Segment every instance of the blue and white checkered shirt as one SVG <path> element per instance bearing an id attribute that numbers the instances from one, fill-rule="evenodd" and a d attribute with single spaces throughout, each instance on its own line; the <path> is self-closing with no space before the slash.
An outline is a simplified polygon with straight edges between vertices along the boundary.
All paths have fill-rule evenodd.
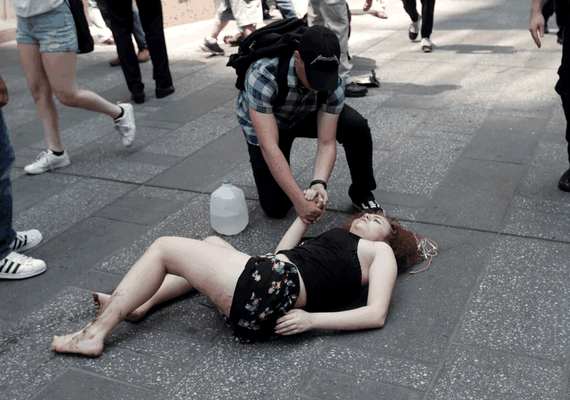
<path id="1" fill-rule="evenodd" d="M 295 61 L 294 56 L 290 59 L 287 80 L 289 91 L 284 102 L 273 107 L 273 103 L 277 97 L 278 87 L 277 80 L 279 57 L 271 58 L 263 58 L 251 64 L 246 74 L 245 81 L 245 89 L 240 92 L 237 103 L 237 118 L 244 132 L 247 141 L 253 145 L 259 145 L 250 117 L 248 106 L 261 113 L 274 115 L 279 129 L 291 129 L 309 114 L 317 109 L 317 92 L 306 89 L 295 74 Z M 325 103 L 321 105 L 322 110 L 330 114 L 340 114 L 344 106 L 345 96 L 345 88 L 343 80 L 339 77 L 339 84 L 336 90 L 328 92 Z"/>

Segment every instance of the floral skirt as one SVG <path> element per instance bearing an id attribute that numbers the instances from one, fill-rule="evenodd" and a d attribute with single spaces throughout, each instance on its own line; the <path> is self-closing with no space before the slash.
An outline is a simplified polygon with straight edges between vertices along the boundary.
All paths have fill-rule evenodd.
<path id="1" fill-rule="evenodd" d="M 250 258 L 238 280 L 235 290 L 229 318 L 222 313 L 224 320 L 229 327 L 233 329 L 237 340 L 243 343 L 264 341 L 275 335 L 274 329 L 276 325 L 276 321 L 288 311 L 292 309 L 299 295 L 300 284 L 298 271 L 294 264 L 277 259 L 273 253 L 268 255 Z"/>

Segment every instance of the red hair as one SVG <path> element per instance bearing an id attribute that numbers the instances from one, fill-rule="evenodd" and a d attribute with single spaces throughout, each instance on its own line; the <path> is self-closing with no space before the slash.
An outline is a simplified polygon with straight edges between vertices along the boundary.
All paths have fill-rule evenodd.
<path id="1" fill-rule="evenodd" d="M 396 260 L 398 268 L 398 272 L 402 272 L 415 264 L 423 261 L 414 233 L 402 227 L 398 221 L 394 217 L 384 216 L 382 211 L 375 212 L 367 211 L 363 211 L 354 215 L 340 227 L 343 229 L 349 231 L 354 221 L 367 213 L 381 215 L 387 219 L 391 227 L 391 231 L 383 241 L 387 243 L 393 250 Z"/>

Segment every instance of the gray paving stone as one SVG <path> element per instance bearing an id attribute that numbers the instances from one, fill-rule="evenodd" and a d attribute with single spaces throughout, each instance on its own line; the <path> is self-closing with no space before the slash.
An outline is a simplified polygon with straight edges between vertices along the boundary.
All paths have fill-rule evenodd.
<path id="1" fill-rule="evenodd" d="M 412 133 L 425 118 L 428 113 L 424 110 L 393 108 L 384 107 L 379 109 L 372 115 L 368 118 L 370 127 L 372 132 L 373 143 L 374 149 L 387 150 L 394 150 L 400 145 L 403 138 Z"/>
<path id="2" fill-rule="evenodd" d="M 19 213 L 14 223 L 14 230 L 24 230 L 33 227 L 43 233 L 44 241 L 55 237 L 69 228 L 74 224 L 82 220 L 132 189 L 132 185 L 101 180 L 71 178 L 77 182 L 33 207 Z"/>
<path id="3" fill-rule="evenodd" d="M 230 171 L 236 166 L 241 164 L 248 159 L 247 146 L 240 133 L 241 129 L 237 128 L 219 138 L 195 153 L 193 157 L 185 160 L 147 182 L 150 185 L 158 186 L 177 189 L 182 189 L 198 191 L 212 191 L 217 188 L 212 186 L 223 176 Z"/>
<path id="4" fill-rule="evenodd" d="M 254 398 L 288 399 L 296 390 L 300 382 L 306 375 L 315 359 L 319 356 L 325 345 L 322 339 L 310 336 L 287 341 L 283 340 L 270 341 L 262 344 L 255 344 L 245 345 L 237 343 L 232 337 L 225 336 L 193 366 L 193 368 L 174 387 L 169 394 L 170 399 L 185 399 L 189 398 L 204 399 L 231 399 Z"/>
<path id="5" fill-rule="evenodd" d="M 431 196 L 441 183 L 460 156 L 466 144 L 461 142 L 436 140 L 416 137 L 403 140 L 399 149 L 393 152 L 376 174 L 379 189 L 384 191 L 417 195 Z M 400 166 L 405 165 L 405 170 Z"/>
<path id="6" fill-rule="evenodd" d="M 494 236 L 478 232 L 418 224 L 410 225 L 403 225 L 420 235 L 433 240 L 439 245 L 438 256 L 434 258 L 429 269 L 414 275 L 403 273 L 398 277 L 394 288 L 386 323 L 382 329 L 353 332 L 340 332 L 333 340 L 339 346 L 359 350 L 368 353 L 415 362 L 429 367 L 436 365 L 441 359 L 466 304 L 484 267 L 483 260 L 490 248 Z M 424 262 L 411 268 L 417 272 L 426 267 L 428 263 Z"/>
<path id="7" fill-rule="evenodd" d="M 184 336 L 175 335 L 161 331 L 156 330 L 146 329 L 137 324 L 123 323 L 113 331 L 106 341 L 106 345 L 127 349 L 138 354 L 150 356 L 180 365 L 191 365 L 203 353 L 211 346 L 206 343 L 197 341 Z"/>
<path id="8" fill-rule="evenodd" d="M 441 373 L 428 398 L 433 399 L 519 399 L 559 399 L 562 393 L 562 388 L 560 382 L 564 373 L 563 368 L 543 361 L 488 351 L 484 349 L 476 349 L 459 346 L 453 346 Z"/>
<path id="9" fill-rule="evenodd" d="M 83 357 L 77 359 L 77 368 L 93 372 L 108 377 L 146 388 L 164 392 L 170 388 L 173 384 L 181 378 L 185 369 L 184 367 L 154 358 L 119 350 L 117 347 L 108 347 L 98 358 L 92 359 Z M 65 355 L 61 357 L 71 357 Z"/>
<path id="10" fill-rule="evenodd" d="M 151 144 L 146 150 L 152 153 L 172 155 L 183 157 L 187 157 L 223 135 L 229 132 L 243 136 L 241 129 L 237 133 L 235 128 L 239 126 L 237 120 L 235 112 L 235 108 L 228 108 L 224 106 L 220 106 L 182 126 L 174 131 L 164 136 L 161 140 Z"/>
<path id="11" fill-rule="evenodd" d="M 465 315 L 457 335 L 457 341 L 467 345 L 498 350 L 512 354 L 523 354 L 533 358 L 552 361 L 559 365 L 564 363 L 570 353 L 570 346 L 566 333 L 570 328 L 565 315 L 565 294 L 570 283 L 568 279 L 568 244 L 550 242 L 510 237 L 503 237 L 498 241 L 490 258 L 487 262 L 484 275 Z"/>
<path id="12" fill-rule="evenodd" d="M 350 376 L 358 381 L 364 380 L 382 383 L 388 383 L 397 386 L 418 390 L 425 391 L 428 387 L 431 380 L 435 374 L 436 368 L 432 366 L 428 366 L 406 360 L 398 359 L 382 356 L 375 356 L 359 350 L 330 346 L 317 363 L 316 367 L 324 370 Z"/>
<path id="13" fill-rule="evenodd" d="M 419 218 L 419 221 L 458 226 L 475 229 L 498 231 L 502 225 L 505 216 L 512 196 L 515 192 L 516 186 L 524 171 L 523 167 L 518 165 L 476 160 L 461 159 L 455 164 L 453 174 L 448 175 L 435 192 L 430 202 Z M 485 211 L 482 219 L 481 211 Z"/>
<path id="14" fill-rule="evenodd" d="M 466 149 L 463 156 L 464 158 L 481 160 L 488 160 L 521 164 L 527 164 L 532 158 L 536 144 L 546 120 L 540 119 L 491 115 L 487 119 L 484 124 Z"/>
<path id="15" fill-rule="evenodd" d="M 110 400 L 135 400 L 143 398 L 151 400 L 155 399 L 159 399 L 159 393 L 125 384 L 121 383 L 86 372 L 70 369 L 59 377 L 35 397 L 35 399 L 50 400 L 54 399 L 65 400 L 90 400 L 94 398 L 104 398 Z"/>
<path id="16" fill-rule="evenodd" d="M 149 119 L 181 123 L 186 123 L 206 113 L 224 103 L 233 95 L 237 97 L 237 90 L 233 89 L 226 89 L 209 87 L 195 92 L 182 98 L 178 98 L 179 94 L 178 91 L 174 94 L 169 96 L 171 103 L 168 107 L 148 116 Z"/>
<path id="17" fill-rule="evenodd" d="M 13 212 L 16 216 L 21 212 L 26 210 L 41 203 L 50 197 L 56 195 L 66 189 L 65 185 L 52 182 L 41 181 L 24 176 L 19 179 L 13 179 Z"/>
<path id="18" fill-rule="evenodd" d="M 93 292 L 112 293 L 120 283 L 123 277 L 122 275 L 107 273 L 99 271 L 90 270 L 90 271 L 80 277 L 74 283 L 75 287 Z"/>
<path id="19" fill-rule="evenodd" d="M 309 377 L 309 381 L 301 391 L 305 395 L 312 399 L 344 399 L 348 398 L 353 399 L 369 399 L 373 398 L 392 399 L 396 400 L 401 399 L 422 399 L 423 393 L 388 385 L 383 385 L 366 379 L 350 377 L 340 374 L 314 370 Z"/>
<path id="20" fill-rule="evenodd" d="M 530 198 L 535 198 L 541 200 L 567 202 L 567 193 L 560 191 L 557 187 L 558 181 L 560 177 L 568 168 L 568 158 L 567 145 L 548 142 L 538 143 L 538 145 L 531 164 L 519 187 L 518 194 Z"/>
<path id="21" fill-rule="evenodd" d="M 564 201 L 553 201 L 534 199 L 530 199 L 520 196 L 515 196 L 503 228 L 503 232 L 518 236 L 533 237 L 553 240 L 570 242 L 570 205 Z"/>
<path id="22" fill-rule="evenodd" d="M 3 290 L 5 307 L 0 310 L 0 318 L 16 321 L 44 302 L 66 286 L 73 285 L 76 280 L 94 266 L 106 259 L 108 255 L 123 247 L 149 228 L 143 225 L 115 221 L 99 218 L 89 218 L 76 224 L 64 233 L 40 247 L 29 252 L 28 255 L 47 261 L 48 267 L 47 271 L 34 279 L 5 282 Z M 21 293 L 34 293 L 34 296 L 22 296 Z"/>

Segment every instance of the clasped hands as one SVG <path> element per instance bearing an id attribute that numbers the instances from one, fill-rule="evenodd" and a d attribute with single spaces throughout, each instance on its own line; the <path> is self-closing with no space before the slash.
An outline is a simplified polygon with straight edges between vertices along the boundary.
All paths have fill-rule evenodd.
<path id="1" fill-rule="evenodd" d="M 322 218 L 325 212 L 328 201 L 328 194 L 324 187 L 319 184 L 315 184 L 310 188 L 303 191 L 304 197 L 304 201 L 300 204 L 295 206 L 298 215 L 304 223 L 309 224 L 315 223 Z"/>

